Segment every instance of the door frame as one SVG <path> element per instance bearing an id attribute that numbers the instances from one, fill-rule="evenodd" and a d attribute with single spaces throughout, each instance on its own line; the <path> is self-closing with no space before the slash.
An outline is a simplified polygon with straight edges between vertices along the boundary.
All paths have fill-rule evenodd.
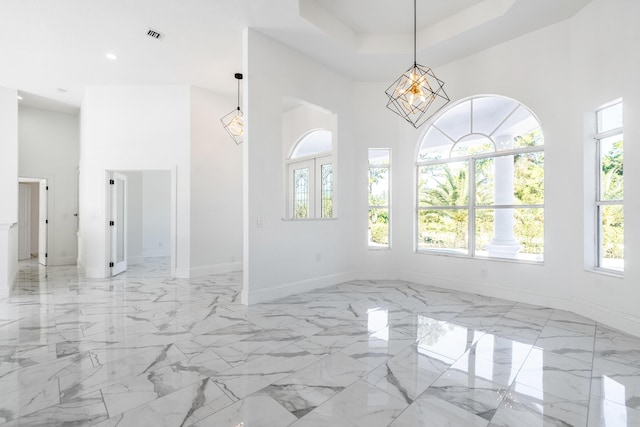
<path id="1" fill-rule="evenodd" d="M 48 211 L 49 200 L 48 193 L 49 187 L 48 182 L 48 178 L 20 177 L 18 179 L 18 183 L 39 183 L 40 192 L 39 203 L 38 239 L 38 262 L 45 266 L 48 264 L 48 253 L 49 233 L 50 225 L 48 219 Z M 32 234 L 35 230 L 31 230 Z"/>
<path id="2" fill-rule="evenodd" d="M 112 247 L 111 228 L 109 224 L 112 214 L 111 189 L 110 181 L 112 173 L 126 174 L 130 172 L 161 171 L 169 174 L 170 182 L 170 188 L 166 189 L 170 192 L 170 212 L 171 222 L 170 226 L 171 248 L 170 271 L 169 276 L 174 278 L 178 277 L 177 264 L 177 219 L 178 215 L 177 196 L 177 166 L 166 168 L 137 168 L 105 169 L 105 213 L 106 217 L 105 226 L 106 239 L 105 240 L 105 264 L 106 268 L 104 277 L 111 277 L 111 270 L 108 266 L 111 261 L 112 255 Z M 189 276 L 180 276 L 184 278 Z"/>
<path id="3" fill-rule="evenodd" d="M 127 253 L 128 225 L 127 195 L 128 191 L 127 186 L 127 176 L 121 173 L 114 171 L 110 171 L 109 185 L 110 197 L 109 225 L 110 229 L 110 276 L 113 277 L 127 270 Z M 118 237 L 122 237 L 122 259 L 118 261 Z M 119 182 L 123 183 L 121 190 L 122 194 L 119 193 Z M 122 214 L 122 218 L 119 218 L 119 210 Z M 119 205 L 121 200 L 122 206 Z"/>
<path id="4" fill-rule="evenodd" d="M 31 188 L 32 190 L 31 183 L 19 182 L 19 204 L 18 227 L 18 234 L 19 238 L 18 249 L 18 261 L 31 259 Z"/>

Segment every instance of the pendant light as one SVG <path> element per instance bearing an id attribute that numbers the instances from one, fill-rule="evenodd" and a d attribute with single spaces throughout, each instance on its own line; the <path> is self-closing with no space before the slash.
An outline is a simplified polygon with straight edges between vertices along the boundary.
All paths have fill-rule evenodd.
<path id="1" fill-rule="evenodd" d="M 237 145 L 241 144 L 243 140 L 244 129 L 243 116 L 240 106 L 240 82 L 243 78 L 243 74 L 239 73 L 235 73 L 235 77 L 238 82 L 237 96 L 238 98 L 237 108 L 232 111 L 221 118 L 222 125 Z"/>
<path id="2" fill-rule="evenodd" d="M 416 23 L 416 0 L 414 0 L 414 64 L 388 87 L 385 92 L 388 97 L 387 107 L 400 116 L 416 128 L 423 124 L 450 101 L 443 87 L 445 83 L 436 77 L 432 69 L 418 64 L 416 58 L 416 36 L 417 32 Z"/>

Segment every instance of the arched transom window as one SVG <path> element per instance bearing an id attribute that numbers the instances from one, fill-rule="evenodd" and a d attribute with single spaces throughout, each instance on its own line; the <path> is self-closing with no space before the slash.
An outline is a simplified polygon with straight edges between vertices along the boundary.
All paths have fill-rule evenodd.
<path id="1" fill-rule="evenodd" d="M 477 96 L 459 102 L 441 113 L 432 123 L 419 143 L 416 164 L 417 168 L 416 247 L 419 252 L 435 252 L 472 257 L 504 258 L 538 262 L 543 261 L 544 239 L 544 142 L 539 122 L 530 110 L 515 100 L 500 96 Z"/>

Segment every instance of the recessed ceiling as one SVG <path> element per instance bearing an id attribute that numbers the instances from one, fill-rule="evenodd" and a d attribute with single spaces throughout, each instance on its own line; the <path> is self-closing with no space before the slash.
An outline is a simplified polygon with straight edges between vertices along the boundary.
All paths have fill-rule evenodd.
<path id="1" fill-rule="evenodd" d="M 383 34 L 396 33 L 406 33 L 413 28 L 413 1 L 409 0 L 349 0 L 345 1 L 327 0 L 315 0 L 317 4 L 323 8 L 357 33 L 379 33 Z M 417 29 L 421 30 L 481 2 L 484 0 L 460 0 L 456 1 L 442 0 L 437 1 L 429 0 L 418 0 L 416 5 L 417 13 Z M 379 13 L 371 13 L 372 10 Z"/>
<path id="2" fill-rule="evenodd" d="M 193 85 L 230 95 L 236 92 L 235 72 L 242 72 L 242 31 L 246 26 L 256 29 L 350 78 L 361 81 L 387 81 L 408 66 L 412 56 L 413 2 L 409 0 L 192 0 L 185 2 L 170 0 L 1 0 L 0 5 L 0 50 L 2 58 L 0 85 L 20 90 L 25 96 L 24 103 L 28 104 L 31 95 L 77 107 L 81 104 L 87 85 Z M 418 0 L 418 59 L 432 68 L 570 17 L 592 0 Z M 163 34 L 159 40 L 146 35 L 150 28 Z M 118 59 L 114 61 L 105 57 L 106 52 L 115 53 Z"/>

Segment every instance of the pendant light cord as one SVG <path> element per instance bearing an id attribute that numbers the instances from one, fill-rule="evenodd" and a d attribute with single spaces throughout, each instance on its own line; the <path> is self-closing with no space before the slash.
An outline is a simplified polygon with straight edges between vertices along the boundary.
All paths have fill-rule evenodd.
<path id="1" fill-rule="evenodd" d="M 416 45 L 417 35 L 416 37 L 417 31 L 417 16 L 416 18 L 417 12 L 417 5 L 416 7 L 417 0 L 414 0 L 414 66 L 418 65 L 417 64 Z"/>
<path id="2" fill-rule="evenodd" d="M 240 111 L 240 100 L 239 102 L 240 96 L 240 79 L 238 79 L 237 82 L 237 110 Z"/>

